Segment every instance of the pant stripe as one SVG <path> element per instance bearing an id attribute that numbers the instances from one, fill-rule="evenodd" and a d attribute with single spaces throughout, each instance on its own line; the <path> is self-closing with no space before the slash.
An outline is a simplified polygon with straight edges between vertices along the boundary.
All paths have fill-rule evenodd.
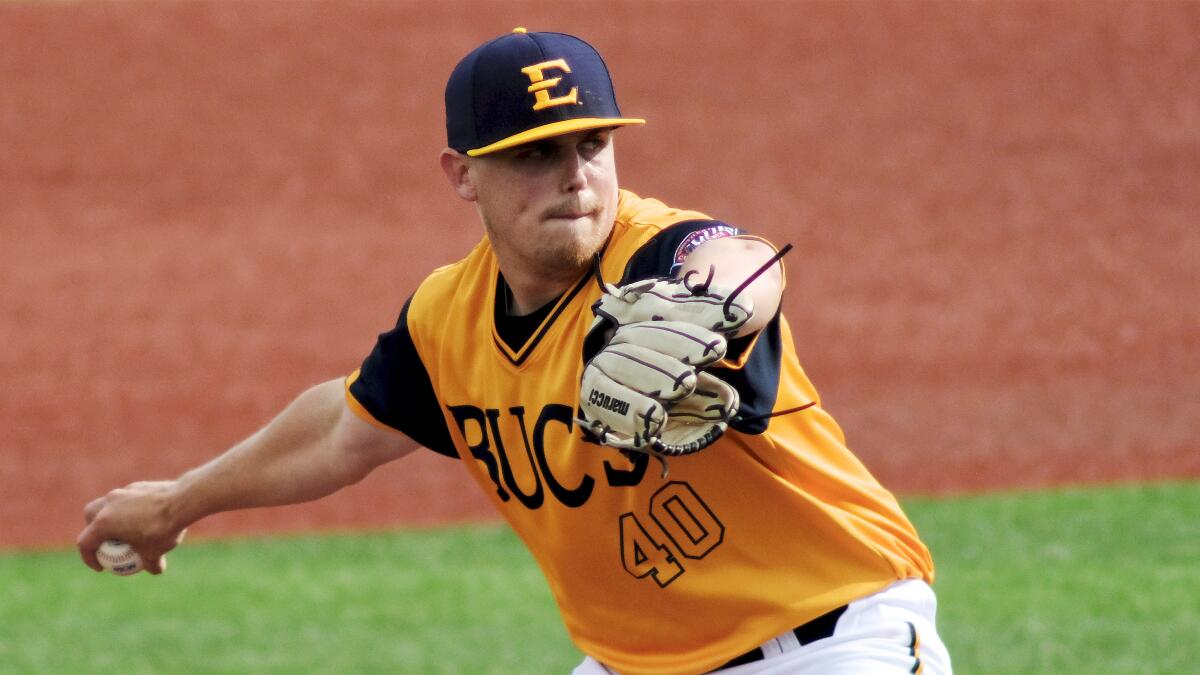
<path id="1" fill-rule="evenodd" d="M 924 668 L 919 655 L 920 643 L 919 636 L 913 623 L 911 622 L 905 622 L 909 625 L 911 639 L 910 646 L 910 655 L 914 658 L 915 662 L 913 667 L 909 673 L 920 674 Z"/>

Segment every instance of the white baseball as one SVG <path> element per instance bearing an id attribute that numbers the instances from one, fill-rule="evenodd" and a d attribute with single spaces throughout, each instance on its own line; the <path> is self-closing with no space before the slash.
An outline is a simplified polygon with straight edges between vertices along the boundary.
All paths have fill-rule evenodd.
<path id="1" fill-rule="evenodd" d="M 139 554 L 128 544 L 118 540 L 105 540 L 96 551 L 96 556 L 98 561 L 104 569 L 114 574 L 123 576 L 135 574 L 143 569 L 143 563 Z"/>

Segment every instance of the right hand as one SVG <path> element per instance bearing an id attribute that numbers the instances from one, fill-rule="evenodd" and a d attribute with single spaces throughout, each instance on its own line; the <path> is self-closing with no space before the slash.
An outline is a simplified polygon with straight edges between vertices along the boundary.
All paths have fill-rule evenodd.
<path id="1" fill-rule="evenodd" d="M 726 341 L 723 336 L 691 323 L 676 321 L 643 321 L 620 326 L 604 348 L 586 364 L 581 382 L 580 408 L 589 431 L 600 438 L 601 443 L 612 447 L 641 450 L 658 440 L 668 420 L 668 411 L 677 403 L 693 395 L 698 383 L 697 368 L 719 360 L 726 354 Z"/>
<path id="2" fill-rule="evenodd" d="M 176 485 L 175 481 L 143 481 L 114 490 L 88 504 L 84 510 L 86 526 L 77 539 L 77 546 L 84 563 L 96 571 L 104 571 L 96 557 L 96 551 L 104 540 L 113 539 L 124 541 L 134 548 L 143 560 L 146 570 L 152 574 L 161 574 L 166 568 L 165 554 L 181 542 L 186 532 L 186 527 L 175 524 L 170 516 L 171 495 Z"/>

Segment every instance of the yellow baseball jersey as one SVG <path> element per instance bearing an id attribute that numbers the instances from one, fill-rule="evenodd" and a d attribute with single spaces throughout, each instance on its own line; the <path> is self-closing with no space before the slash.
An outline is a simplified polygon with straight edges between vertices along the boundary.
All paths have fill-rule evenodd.
<path id="1" fill-rule="evenodd" d="M 799 365 L 787 321 L 779 314 L 761 333 L 742 342 L 713 372 L 740 389 L 744 423 L 734 425 L 713 445 L 700 453 L 670 460 L 668 478 L 643 454 L 632 460 L 616 450 L 585 442 L 576 426 L 583 343 L 600 289 L 588 275 L 536 315 L 537 322 L 516 346 L 506 343 L 497 290 L 503 283 L 493 251 L 485 239 L 461 261 L 434 271 L 411 296 L 395 329 L 383 335 L 360 369 L 347 379 L 348 402 L 367 419 L 407 433 L 429 448 L 457 457 L 533 553 L 553 592 L 569 634 L 582 651 L 621 673 L 703 673 L 789 629 L 906 577 L 933 579 L 931 556 L 894 499 L 847 449 L 841 430 L 817 402 L 817 393 Z M 614 230 L 601 255 L 604 279 L 625 282 L 673 272 L 692 248 L 712 238 L 741 233 L 729 225 L 622 191 Z M 754 417 L 806 406 L 803 410 L 773 417 Z"/>

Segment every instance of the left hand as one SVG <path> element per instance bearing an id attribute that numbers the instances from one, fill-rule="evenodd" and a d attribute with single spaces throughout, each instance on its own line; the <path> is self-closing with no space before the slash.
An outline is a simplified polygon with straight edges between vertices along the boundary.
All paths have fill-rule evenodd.
<path id="1" fill-rule="evenodd" d="M 725 335 L 733 333 L 753 315 L 753 309 L 745 302 L 727 302 L 728 293 L 676 280 L 653 279 L 628 285 L 620 289 L 611 288 L 592 308 L 597 315 L 588 342 L 603 340 L 597 334 L 616 328 L 606 343 L 586 364 L 581 383 L 581 425 L 592 440 L 620 449 L 644 451 L 660 457 L 690 454 L 703 449 L 720 437 L 740 404 L 736 390 L 714 376 L 698 369 L 724 358 L 727 346 Z"/>
<path id="2" fill-rule="evenodd" d="M 731 301 L 727 301 L 730 291 L 720 288 L 712 288 L 706 285 L 678 279 L 648 279 L 617 288 L 605 283 L 606 291 L 592 307 L 597 319 L 591 330 L 596 331 L 598 322 L 607 322 L 614 328 L 633 323 L 648 321 L 683 321 L 728 336 L 734 333 L 754 315 L 753 304 L 746 298 L 740 296 Z"/>

